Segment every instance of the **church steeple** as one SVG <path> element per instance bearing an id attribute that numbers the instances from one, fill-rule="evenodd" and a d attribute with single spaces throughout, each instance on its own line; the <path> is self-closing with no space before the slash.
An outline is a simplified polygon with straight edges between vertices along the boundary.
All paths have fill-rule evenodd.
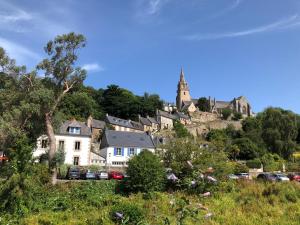
<path id="1" fill-rule="evenodd" d="M 180 82 L 185 83 L 186 83 L 185 80 L 183 69 L 181 66 L 180 78 Z"/>
<path id="2" fill-rule="evenodd" d="M 180 79 L 178 83 L 177 92 L 176 103 L 178 110 L 181 110 L 183 103 L 184 102 L 190 102 L 191 100 L 191 98 L 188 85 L 186 81 L 185 80 L 183 69 L 184 68 L 181 68 L 180 75 Z"/>

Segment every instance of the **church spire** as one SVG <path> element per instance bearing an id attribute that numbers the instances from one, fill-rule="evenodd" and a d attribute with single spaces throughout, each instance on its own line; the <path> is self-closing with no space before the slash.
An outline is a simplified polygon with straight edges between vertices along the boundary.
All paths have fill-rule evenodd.
<path id="1" fill-rule="evenodd" d="M 181 66 L 180 78 L 180 82 L 183 83 L 185 83 L 185 79 L 183 69 Z"/>

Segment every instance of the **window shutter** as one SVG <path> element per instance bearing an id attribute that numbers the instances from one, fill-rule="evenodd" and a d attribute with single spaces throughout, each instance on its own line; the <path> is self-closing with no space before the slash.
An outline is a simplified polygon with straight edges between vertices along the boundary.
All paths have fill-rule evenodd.
<path id="1" fill-rule="evenodd" d="M 122 156 L 124 156 L 124 148 L 121 149 Z"/>
<path id="2" fill-rule="evenodd" d="M 114 156 L 118 155 L 117 154 L 117 148 L 114 148 Z"/>

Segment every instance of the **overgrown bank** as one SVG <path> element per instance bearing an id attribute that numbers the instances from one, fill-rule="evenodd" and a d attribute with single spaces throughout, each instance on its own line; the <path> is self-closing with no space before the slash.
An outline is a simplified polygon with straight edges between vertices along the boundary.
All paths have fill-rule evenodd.
<path id="1" fill-rule="evenodd" d="M 268 184 L 242 181 L 237 183 L 228 182 L 220 183 L 217 191 L 213 193 L 211 197 L 204 198 L 199 195 L 190 195 L 183 192 L 177 192 L 169 193 L 165 192 L 145 194 L 133 194 L 128 197 L 116 193 L 115 181 L 105 181 L 103 182 L 85 182 L 81 183 L 73 182 L 61 184 L 54 186 L 45 186 L 41 189 L 37 188 L 32 190 L 34 195 L 31 200 L 34 204 L 30 210 L 25 212 L 5 213 L 1 213 L 1 224 L 92 224 L 170 224 L 228 224 L 232 225 L 237 224 L 253 225 L 258 224 L 289 224 L 287 225 L 299 224 L 300 218 L 300 188 L 299 184 L 293 183 L 280 183 Z M 114 219 L 114 213 L 118 211 L 124 213 L 123 223 Z"/>

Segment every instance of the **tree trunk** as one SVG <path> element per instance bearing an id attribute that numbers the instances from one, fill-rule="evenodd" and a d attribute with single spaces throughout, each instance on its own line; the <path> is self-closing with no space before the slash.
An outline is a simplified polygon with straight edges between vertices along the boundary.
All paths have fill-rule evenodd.
<path id="1" fill-rule="evenodd" d="M 51 181 L 52 185 L 55 185 L 57 182 L 57 172 L 55 164 L 53 162 L 54 156 L 55 158 L 56 148 L 56 141 L 54 131 L 52 124 L 52 116 L 48 113 L 46 113 L 45 116 L 46 128 L 49 144 L 49 153 L 48 157 L 49 163 L 49 169 L 51 173 Z"/>

